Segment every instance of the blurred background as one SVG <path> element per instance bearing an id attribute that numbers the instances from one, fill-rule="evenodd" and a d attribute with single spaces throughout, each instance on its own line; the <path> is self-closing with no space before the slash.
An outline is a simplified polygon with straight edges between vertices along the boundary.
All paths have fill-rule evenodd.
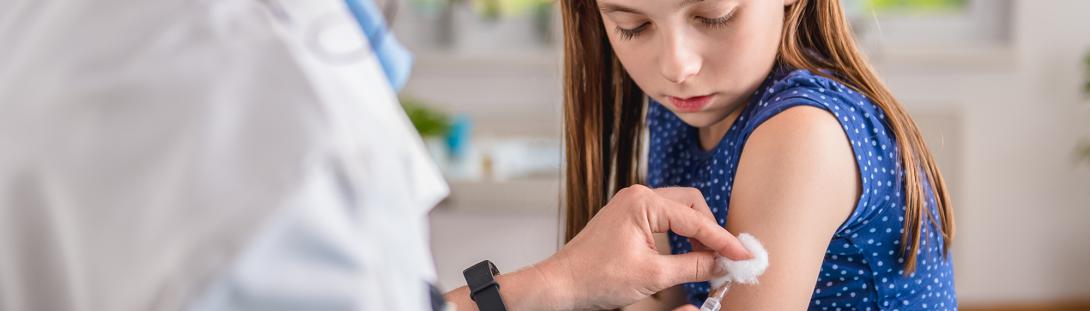
<path id="1" fill-rule="evenodd" d="M 964 310 L 1003 310 L 1090 309 L 1090 0 L 843 0 L 857 36 L 878 71 L 919 123 L 948 180 L 956 207 L 958 231 L 953 250 L 960 301 Z M 415 69 L 401 98 L 453 189 L 449 199 L 432 213 L 432 244 L 443 290 L 464 285 L 460 269 L 489 258 L 507 272 L 548 257 L 560 245 L 559 190 L 561 115 L 560 26 L 553 0 L 386 0 L 397 35 L 417 55 Z"/>

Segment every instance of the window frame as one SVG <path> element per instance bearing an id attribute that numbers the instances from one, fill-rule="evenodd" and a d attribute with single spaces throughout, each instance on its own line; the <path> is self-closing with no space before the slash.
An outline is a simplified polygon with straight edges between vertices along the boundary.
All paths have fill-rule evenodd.
<path id="1" fill-rule="evenodd" d="M 891 11 L 887 12 L 858 12 L 855 16 L 849 17 L 861 42 L 866 46 L 877 47 L 882 50 L 927 46 L 1007 46 L 1011 40 L 1011 24 L 1013 4 L 1011 0 L 967 0 L 965 9 L 933 14 L 929 13 Z M 846 0 L 850 1 L 868 1 L 866 0 Z"/>

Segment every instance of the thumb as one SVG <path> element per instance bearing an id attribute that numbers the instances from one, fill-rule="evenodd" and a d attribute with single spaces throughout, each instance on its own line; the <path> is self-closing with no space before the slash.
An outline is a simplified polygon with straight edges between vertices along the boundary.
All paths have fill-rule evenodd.
<path id="1" fill-rule="evenodd" d="M 726 271 L 722 271 L 715 262 L 716 258 L 715 252 L 705 251 L 694 251 L 689 253 L 674 255 L 660 255 L 662 264 L 668 273 L 666 279 L 669 283 L 664 286 L 669 287 L 684 283 L 709 281 L 710 279 L 724 275 Z"/>

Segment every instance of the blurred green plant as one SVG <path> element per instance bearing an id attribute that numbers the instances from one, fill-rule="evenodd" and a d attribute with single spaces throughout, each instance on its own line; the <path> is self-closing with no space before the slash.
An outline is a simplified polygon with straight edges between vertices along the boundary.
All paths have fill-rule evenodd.
<path id="1" fill-rule="evenodd" d="M 554 0 L 472 0 L 476 12 L 486 20 L 497 20 L 502 17 L 515 16 L 519 16 L 527 14 L 536 14 L 543 7 L 550 7 Z"/>
<path id="2" fill-rule="evenodd" d="M 401 96 L 400 101 L 402 106 L 409 118 L 412 124 L 422 137 L 441 137 L 447 135 L 451 125 L 450 117 L 445 113 L 429 108 L 426 102 L 418 99 L 407 96 Z"/>
<path id="3" fill-rule="evenodd" d="M 477 0 L 473 2 L 477 5 L 477 10 L 482 17 L 486 20 L 493 21 L 500 19 L 502 5 L 500 0 Z"/>
<path id="4" fill-rule="evenodd" d="M 872 8 L 879 11 L 902 11 L 921 12 L 944 11 L 960 10 L 967 7 L 967 0 L 863 0 Z"/>

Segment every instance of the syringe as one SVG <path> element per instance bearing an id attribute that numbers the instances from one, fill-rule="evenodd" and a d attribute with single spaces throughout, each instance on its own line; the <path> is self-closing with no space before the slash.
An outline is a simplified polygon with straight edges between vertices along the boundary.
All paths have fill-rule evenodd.
<path id="1" fill-rule="evenodd" d="M 725 270 L 727 274 L 721 277 L 710 280 L 710 284 L 717 287 L 710 292 L 708 297 L 700 308 L 700 311 L 719 311 L 721 307 L 721 301 L 733 283 L 748 284 L 756 284 L 760 275 L 763 274 L 768 265 L 768 253 L 757 239 L 748 233 L 742 233 L 737 237 L 743 246 L 753 255 L 753 258 L 739 261 L 734 261 L 724 257 L 718 257 L 715 264 Z"/>
<path id="2" fill-rule="evenodd" d="M 701 306 L 700 311 L 719 311 L 721 307 L 721 300 L 725 295 L 725 293 L 730 289 L 731 282 L 726 282 L 720 287 L 713 290 L 709 293 L 709 296 Z"/>

